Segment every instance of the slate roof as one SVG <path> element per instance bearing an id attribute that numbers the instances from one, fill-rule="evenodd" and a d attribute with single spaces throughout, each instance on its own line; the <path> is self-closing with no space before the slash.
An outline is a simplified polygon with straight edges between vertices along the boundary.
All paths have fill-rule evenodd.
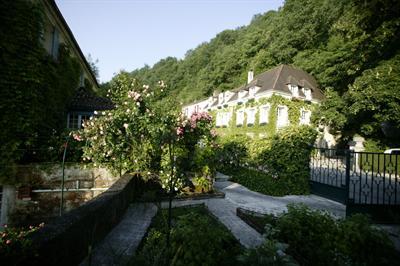
<path id="1" fill-rule="evenodd" d="M 325 98 L 322 92 L 318 87 L 316 80 L 312 76 L 306 72 L 288 65 L 280 65 L 270 70 L 260 74 L 255 77 L 256 82 L 260 85 L 261 89 L 257 93 L 265 92 L 270 90 L 284 92 L 290 94 L 291 93 L 287 85 L 289 84 L 295 84 L 301 87 L 306 87 L 312 89 L 312 95 L 313 99 L 321 100 Z M 253 81 L 248 84 L 247 87 L 253 86 Z M 299 95 L 304 96 L 300 89 L 299 91 Z"/>
<path id="2" fill-rule="evenodd" d="M 298 85 L 300 87 L 304 87 L 312 89 L 312 95 L 313 99 L 321 100 L 325 98 L 322 92 L 318 87 L 316 80 L 312 76 L 306 72 L 288 65 L 284 65 L 282 64 L 272 69 L 255 76 L 253 80 L 249 83 L 245 85 L 242 85 L 230 91 L 236 93 L 240 91 L 247 90 L 251 87 L 256 86 L 261 87 L 257 94 L 268 91 L 278 91 L 286 93 L 291 94 L 291 93 L 287 85 L 292 84 Z M 299 92 L 299 96 L 306 97 L 300 89 Z"/>
<path id="3" fill-rule="evenodd" d="M 100 97 L 95 95 L 83 87 L 79 87 L 81 88 L 78 88 L 68 105 L 68 110 L 71 111 L 81 111 L 92 112 L 96 110 L 107 110 L 112 109 L 115 107 L 113 102 L 109 99 L 104 97 Z"/>

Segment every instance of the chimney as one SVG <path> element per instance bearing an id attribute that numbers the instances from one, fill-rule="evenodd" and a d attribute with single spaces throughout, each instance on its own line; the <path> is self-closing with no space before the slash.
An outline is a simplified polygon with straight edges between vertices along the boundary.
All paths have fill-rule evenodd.
<path id="1" fill-rule="evenodd" d="M 248 84 L 252 81 L 254 77 L 254 73 L 253 70 L 250 70 L 248 73 L 248 78 L 247 82 Z"/>

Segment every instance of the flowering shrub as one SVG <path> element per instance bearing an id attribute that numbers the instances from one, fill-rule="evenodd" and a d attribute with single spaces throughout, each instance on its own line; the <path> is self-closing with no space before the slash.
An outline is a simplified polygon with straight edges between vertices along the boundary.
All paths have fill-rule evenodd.
<path id="1" fill-rule="evenodd" d="M 164 82 L 160 81 L 157 86 L 153 88 L 141 84 L 126 73 L 121 73 L 112 80 L 108 96 L 115 102 L 115 109 L 96 113 L 95 117 L 83 124 L 84 129 L 73 134 L 74 139 L 79 141 L 86 140 L 88 145 L 83 148 L 84 152 L 83 160 L 92 162 L 96 165 L 103 165 L 113 170 L 135 172 L 139 171 L 144 175 L 155 173 L 161 177 L 163 187 L 169 191 L 178 191 L 183 185 L 183 176 L 185 172 L 193 168 L 193 159 L 197 151 L 205 149 L 213 140 L 211 117 L 206 113 L 196 113 L 187 118 L 180 114 L 177 104 L 161 100 L 166 88 Z"/>
<path id="2" fill-rule="evenodd" d="M 33 252 L 32 247 L 32 241 L 27 237 L 44 226 L 44 223 L 42 223 L 38 226 L 32 226 L 32 225 L 25 229 L 20 229 L 7 227 L 7 225 L 4 226 L 4 230 L 0 234 L 0 261 L 6 265 L 15 265 L 25 257 Z"/>

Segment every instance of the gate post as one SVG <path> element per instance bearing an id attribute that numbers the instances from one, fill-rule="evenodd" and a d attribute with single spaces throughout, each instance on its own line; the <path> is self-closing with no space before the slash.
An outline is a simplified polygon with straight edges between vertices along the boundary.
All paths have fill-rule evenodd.
<path id="1" fill-rule="evenodd" d="M 345 163 L 346 167 L 345 174 L 345 185 L 346 195 L 345 199 L 346 211 L 346 217 L 347 215 L 347 206 L 349 201 L 350 185 L 350 177 L 351 159 L 351 151 L 347 149 L 346 151 L 345 149 Z"/>

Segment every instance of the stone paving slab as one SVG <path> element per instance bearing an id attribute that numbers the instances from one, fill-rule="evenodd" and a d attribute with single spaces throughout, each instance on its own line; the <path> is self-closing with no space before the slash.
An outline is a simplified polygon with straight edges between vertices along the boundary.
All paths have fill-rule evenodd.
<path id="1" fill-rule="evenodd" d="M 211 198 L 212 199 L 200 200 L 176 201 L 172 201 L 172 206 L 175 207 L 192 206 L 201 204 L 205 204 L 211 214 L 225 226 L 241 244 L 247 248 L 252 248 L 262 244 L 263 238 L 261 234 L 260 234 L 242 220 L 236 215 L 236 210 L 237 206 L 225 199 Z M 168 208 L 168 202 L 162 202 L 161 208 Z"/>
<path id="2" fill-rule="evenodd" d="M 277 214 L 287 211 L 287 205 L 290 203 L 303 203 L 311 208 L 327 211 L 336 218 L 345 218 L 346 209 L 345 205 L 328 199 L 314 195 L 292 195 L 280 197 L 269 196 L 256 192 L 250 190 L 239 184 L 228 181 L 224 181 L 222 182 L 215 182 L 215 188 L 225 193 L 225 198 L 239 207 L 250 210 L 262 213 Z M 217 174 L 224 176 L 221 172 Z"/>
<path id="3" fill-rule="evenodd" d="M 157 207 L 151 203 L 133 203 L 127 210 L 122 220 L 103 240 L 100 244 L 96 246 L 93 252 L 91 265 L 101 266 L 118 265 L 124 265 L 134 254 L 151 223 L 152 219 L 157 211 Z M 80 265 L 83 266 L 89 265 L 87 257 Z"/>

